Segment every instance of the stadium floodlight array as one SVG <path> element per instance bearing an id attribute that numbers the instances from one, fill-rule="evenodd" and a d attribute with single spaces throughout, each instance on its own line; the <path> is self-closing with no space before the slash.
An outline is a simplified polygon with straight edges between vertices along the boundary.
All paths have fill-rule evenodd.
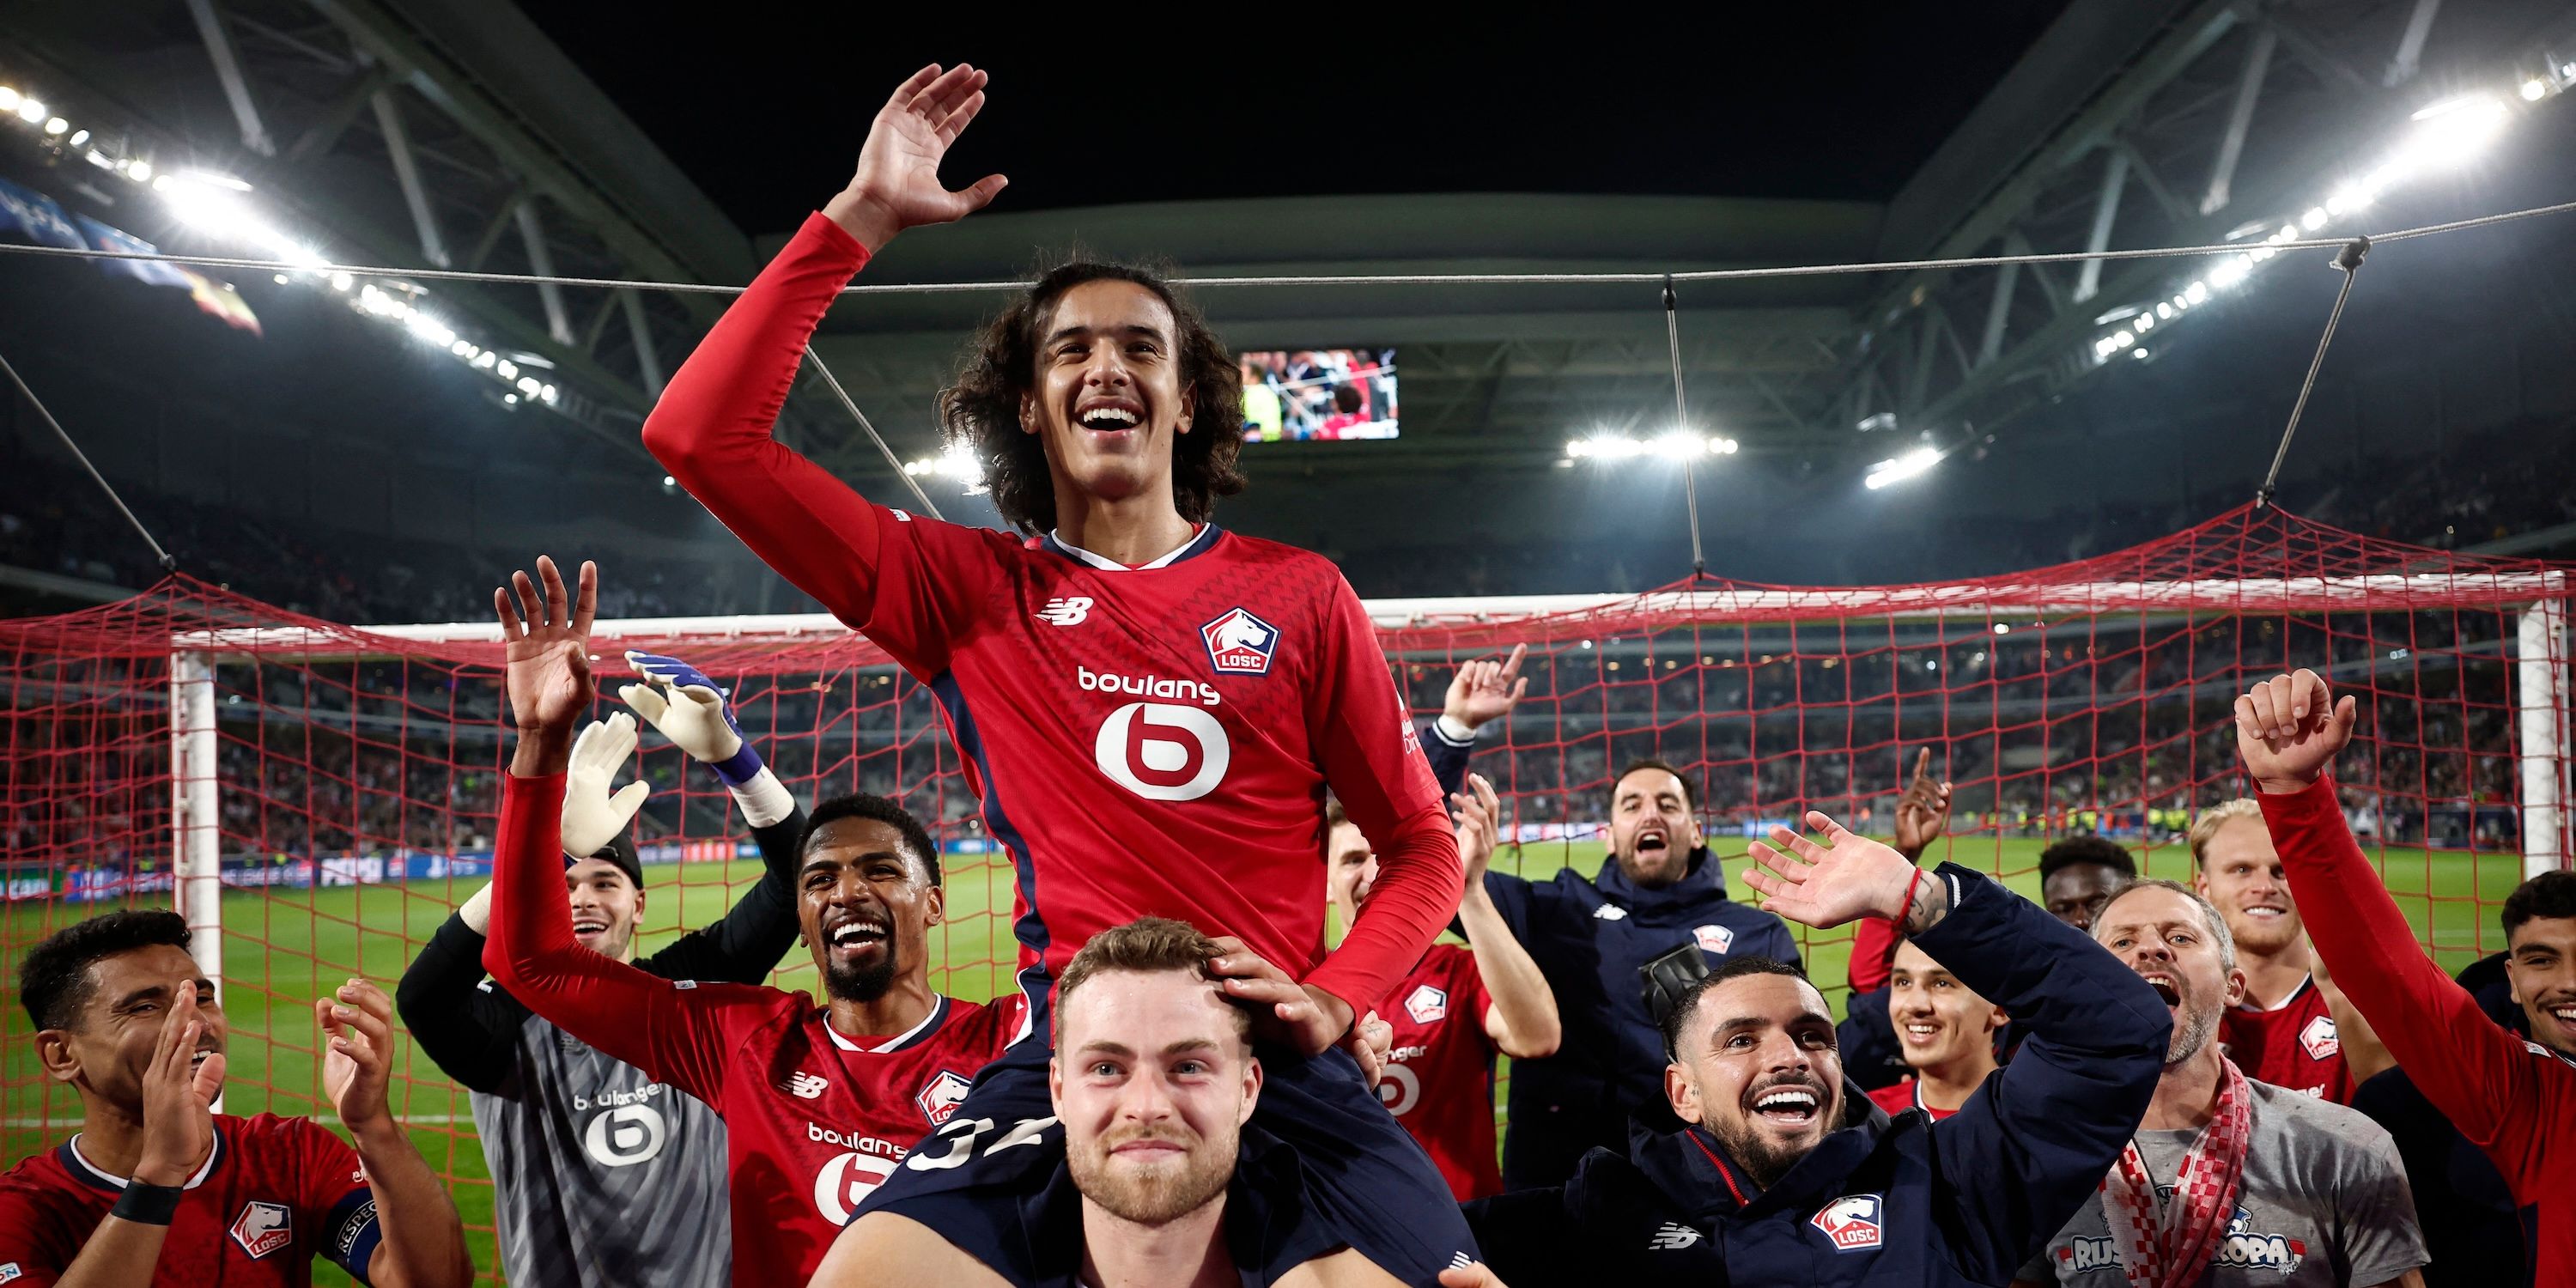
<path id="1" fill-rule="evenodd" d="M 1677 429 L 1651 439 L 1639 439 L 1609 431 L 1602 431 L 1586 438 L 1567 441 L 1565 452 L 1568 460 L 1620 461 L 1643 457 L 1674 461 L 1701 456 L 1737 454 L 1740 445 L 1735 439 L 1721 436 L 1705 436 Z"/>
<path id="2" fill-rule="evenodd" d="M 1937 447 L 1923 446 L 1897 457 L 1877 462 L 1871 466 L 1863 482 L 1869 490 L 1879 490 L 1894 483 L 1917 477 L 1928 472 L 1942 460 L 1944 454 Z"/>
<path id="3" fill-rule="evenodd" d="M 2411 114 L 2409 128 L 2379 163 L 2345 181 L 2297 216 L 2285 216 L 2276 228 L 2266 219 L 2243 224 L 2229 234 L 2229 241 L 2265 234 L 2261 240 L 2176 289 L 2170 297 L 2105 314 L 2098 320 L 2106 329 L 2092 341 L 2090 357 L 2097 366 L 2123 355 L 2142 360 L 2152 356 L 2147 341 L 2154 332 L 2207 302 L 2214 291 L 2229 291 L 2247 282 L 2255 271 L 2280 254 L 2280 244 L 2324 233 L 2334 222 L 2369 208 L 2393 188 L 2452 169 L 2489 146 L 2512 120 L 2509 105 L 2494 94 L 2474 93 L 2440 101 Z M 2520 98 L 2533 103 L 2565 91 L 2576 79 L 2576 64 L 2567 64 L 2522 82 Z"/>

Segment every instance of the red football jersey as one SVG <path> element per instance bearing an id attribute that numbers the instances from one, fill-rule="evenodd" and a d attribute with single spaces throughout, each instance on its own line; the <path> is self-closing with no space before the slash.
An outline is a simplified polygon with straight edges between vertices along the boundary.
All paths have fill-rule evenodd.
<path id="1" fill-rule="evenodd" d="M 855 1039 L 840 1034 L 808 995 L 763 986 L 666 980 L 577 945 L 560 885 L 559 824 L 563 779 L 505 776 L 492 917 L 484 961 L 499 986 L 577 1039 L 709 1104 L 726 1121 L 736 1284 L 802 1284 L 809 1278 L 855 1208 L 962 1100 L 973 1077 L 1025 1027 L 1021 997 L 988 1006 L 941 997 L 915 1029 L 897 1036 Z"/>
<path id="2" fill-rule="evenodd" d="M 263 1114 L 250 1118 L 215 1115 L 215 1148 L 184 1189 L 150 1281 L 157 1288 L 251 1288 L 309 1285 L 313 1258 L 323 1255 L 362 1279 L 379 1237 L 375 1203 L 353 1148 L 311 1120 Z M 120 1197 L 127 1180 L 96 1168 L 81 1155 L 77 1135 L 58 1148 L 31 1156 L 0 1177 L 0 1284 L 52 1285 L 77 1257 Z"/>
<path id="3" fill-rule="evenodd" d="M 2355 1086 L 2341 1052 L 2335 1025 L 2321 991 L 2309 978 L 2278 1006 L 2267 1010 L 2244 1005 L 2225 1011 L 2220 1036 L 2230 1058 L 2248 1078 L 2344 1104 L 2351 1102 Z"/>
<path id="4" fill-rule="evenodd" d="M 1094 932 L 1150 914 L 1180 919 L 1211 935 L 1234 935 L 1276 966 L 1359 1007 L 1389 990 L 1456 911 L 1458 859 L 1443 802 L 1364 609 L 1337 569 L 1321 556 L 1203 525 L 1185 546 L 1137 569 L 1059 543 L 931 520 L 873 504 L 769 436 L 813 328 L 868 252 L 828 219 L 816 214 L 727 313 L 672 381 L 644 430 L 646 442 L 680 482 L 767 562 L 935 690 L 991 833 L 1017 865 L 1015 924 L 1033 1022 L 1043 1024 L 1050 979 Z M 1328 962 L 1316 883 L 1327 783 L 1382 863 L 1370 906 Z"/>
<path id="5" fill-rule="evenodd" d="M 1377 1089 L 1383 1102 L 1432 1159 L 1460 1201 L 1486 1197 L 1503 1191 L 1497 1156 L 1493 1084 L 1496 1049 L 1484 1026 L 1490 1000 L 1469 947 L 1436 943 L 1376 1009 L 1393 1028 L 1393 1044 Z"/>
<path id="6" fill-rule="evenodd" d="M 1920 1096 L 1920 1085 L 1917 1079 L 1910 1077 L 1899 1083 L 1871 1090 L 1866 1093 L 1871 1101 L 1888 1114 L 1894 1115 L 1912 1109 L 1922 1108 L 1936 1122 L 1954 1115 L 1958 1110 L 1936 1108 L 1923 1103 Z"/>

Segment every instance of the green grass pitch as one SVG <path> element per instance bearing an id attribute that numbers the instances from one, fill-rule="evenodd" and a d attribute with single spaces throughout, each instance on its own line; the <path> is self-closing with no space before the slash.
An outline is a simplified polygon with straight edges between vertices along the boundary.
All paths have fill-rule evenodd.
<path id="1" fill-rule="evenodd" d="M 332 1115 L 321 1103 L 310 1001 L 356 973 L 390 989 L 411 955 L 475 883 L 229 892 L 224 900 L 225 1006 L 231 1031 L 226 1112 Z M 2496 907 L 2520 879 L 2519 856 L 2390 849 L 2373 853 L 2400 904 L 2449 970 L 2502 946 Z M 433 1167 L 451 1179 L 478 1265 L 493 1274 L 491 1189 L 464 1095 L 403 1038 L 397 1046 L 394 1105 Z M 1010 874 L 999 866 L 960 864 L 947 874 L 948 925 L 934 933 L 934 984 L 955 996 L 984 1000 L 1006 988 L 1014 958 L 1008 934 Z M 75 1095 L 44 1080 L 34 1058 L 29 1022 L 12 993 L 0 1034 L 0 1159 L 13 1163 L 70 1135 L 80 1113 Z M 648 872 L 647 950 L 720 914 L 734 889 L 758 877 L 756 863 L 655 868 Z M 2043 840 L 1972 835 L 1947 842 L 1947 856 L 1973 867 L 2002 873 L 2016 890 L 2036 894 L 2035 862 Z M 0 913 L 0 965 L 13 991 L 19 956 L 49 929 L 105 909 L 102 905 L 23 903 Z M 1601 860 L 1595 844 L 1549 842 L 1498 855 L 1496 867 L 1541 879 L 1568 860 L 1589 873 Z M 1804 933 L 1810 973 L 1838 997 L 1849 945 L 1849 930 Z M 2172 844 L 2145 853 L 2147 875 L 2189 878 L 2189 852 Z M 782 987 L 815 991 L 811 962 L 797 953 L 775 979 Z M 1736 894 L 1743 898 L 1741 839 L 1715 838 Z M 315 1282 L 345 1285 L 346 1278 L 324 1265 Z"/>

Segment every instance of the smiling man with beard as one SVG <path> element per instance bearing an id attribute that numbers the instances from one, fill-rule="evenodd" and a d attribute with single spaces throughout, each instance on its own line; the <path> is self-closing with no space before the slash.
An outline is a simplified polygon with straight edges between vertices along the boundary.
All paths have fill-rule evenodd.
<path id="1" fill-rule="evenodd" d="M 2212 904 L 2178 882 L 2149 880 L 2132 884 L 2099 909 L 2092 933 L 2120 964 L 2150 985 L 2174 1021 L 2162 1072 L 2139 1130 L 2072 1218 L 2018 1274 L 2019 1284 L 2130 1284 L 2148 1288 L 2248 1288 L 2252 1285 L 2331 1288 L 2420 1283 L 2427 1258 L 2405 1174 L 2389 1134 L 2355 1110 L 2245 1077 L 2216 1042 L 2224 1010 L 2242 1000 L 2245 982 L 2226 921 Z"/>
<path id="2" fill-rule="evenodd" d="M 765 986 L 664 979 L 580 945 L 561 885 L 558 836 L 573 730 L 593 700 L 586 642 L 596 601 L 596 569 L 583 564 L 575 598 L 550 560 L 538 560 L 540 587 L 523 572 L 495 596 L 505 642 L 508 697 L 521 734 L 503 793 L 490 929 L 482 960 L 498 985 L 566 1033 L 713 1107 L 727 1127 L 735 1284 L 804 1284 L 859 1203 L 901 1165 L 914 1143 L 951 1116 L 973 1077 L 1026 1025 L 1019 998 L 987 1007 L 943 997 L 928 985 L 928 932 L 944 914 L 937 848 L 919 822 L 888 798 L 855 794 L 816 805 L 796 846 L 796 920 L 824 984 L 825 1002 Z"/>
<path id="3" fill-rule="evenodd" d="M 1513 1062 L 1502 1164 L 1504 1189 L 1526 1189 L 1563 1183 L 1587 1150 L 1624 1146 L 1630 1114 L 1661 1114 L 1666 1053 L 1657 1015 L 1648 1009 L 1640 971 L 1650 963 L 1679 952 L 1707 971 L 1750 957 L 1798 966 L 1798 943 L 1780 918 L 1729 898 L 1721 863 L 1703 844 L 1693 789 L 1672 764 L 1649 758 L 1628 764 L 1612 783 L 1604 838 L 1609 860 L 1591 877 L 1568 866 L 1543 883 L 1489 870 L 1484 882 L 1494 908 L 1555 990 L 1563 1030 L 1556 1055 Z"/>
<path id="4" fill-rule="evenodd" d="M 1837 1129 L 1846 1096 L 1832 1015 L 1823 996 L 1795 967 L 1754 957 L 1731 960 L 1681 994 L 1666 1019 L 1664 1091 L 1678 1129 L 1635 1123 L 1623 1151 L 1595 1150 L 1566 1185 L 1469 1203 L 1469 1218 L 1494 1274 L 1513 1284 L 1700 1282 L 1820 1286 L 2001 1284 L 2089 1194 L 2148 1105 L 2172 1021 L 2150 988 L 2081 935 L 1987 877 L 1953 863 L 1925 873 L 1897 851 L 1809 813 L 1828 846 L 1779 829 L 1746 876 L 1769 912 L 1821 929 L 1866 916 L 1888 917 L 1967 986 L 2018 1017 L 2030 1032 L 2016 1059 L 1935 1129 L 1927 1115 L 1907 1113 Z"/>

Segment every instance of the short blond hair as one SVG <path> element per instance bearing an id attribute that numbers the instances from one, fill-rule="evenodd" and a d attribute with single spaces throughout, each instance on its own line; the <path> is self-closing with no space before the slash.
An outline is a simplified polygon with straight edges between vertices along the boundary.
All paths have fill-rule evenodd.
<path id="1" fill-rule="evenodd" d="M 1067 965 L 1056 990 L 1056 1012 L 1061 1017 L 1075 991 L 1101 974 L 1120 972 L 1143 974 L 1188 973 L 1213 985 L 1217 982 L 1208 965 L 1221 952 L 1214 940 L 1182 921 L 1157 917 L 1145 917 L 1097 933 L 1080 948 Z M 1242 1027 L 1248 1040 L 1252 1015 L 1237 1004 Z"/>
<path id="2" fill-rule="evenodd" d="M 2187 833 L 2187 839 L 2197 867 L 2206 868 L 2206 846 L 2226 824 L 2241 819 L 2263 820 L 2259 802 L 2250 798 L 2237 798 L 2226 801 L 2202 811 L 2193 821 Z"/>

